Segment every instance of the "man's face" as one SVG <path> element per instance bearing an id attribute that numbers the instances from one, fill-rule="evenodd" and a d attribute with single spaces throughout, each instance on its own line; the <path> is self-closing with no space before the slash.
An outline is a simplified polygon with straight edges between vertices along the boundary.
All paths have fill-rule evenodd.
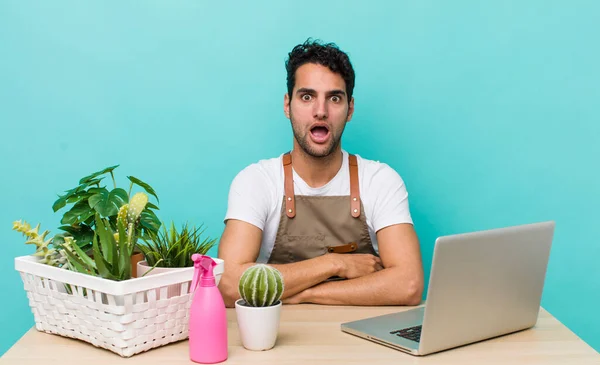
<path id="1" fill-rule="evenodd" d="M 314 157 L 325 157 L 331 154 L 339 145 L 346 123 L 351 119 L 354 108 L 354 100 L 348 101 L 345 82 L 339 74 L 334 73 L 328 68 L 321 65 L 309 63 L 303 65 L 296 70 L 296 82 L 291 96 L 286 94 L 284 102 L 284 110 L 287 118 L 291 120 L 294 136 L 299 146 L 308 154 Z"/>

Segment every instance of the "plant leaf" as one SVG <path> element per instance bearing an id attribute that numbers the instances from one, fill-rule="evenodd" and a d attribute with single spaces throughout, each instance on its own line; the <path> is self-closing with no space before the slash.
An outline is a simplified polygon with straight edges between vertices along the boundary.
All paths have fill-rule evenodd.
<path id="1" fill-rule="evenodd" d="M 62 224 L 70 225 L 82 222 L 84 221 L 94 214 L 93 210 L 91 209 L 86 201 L 81 201 L 76 204 L 67 212 L 64 215 L 60 222 Z"/>
<path id="2" fill-rule="evenodd" d="M 55 212 L 59 210 L 65 206 L 67 202 L 71 203 L 75 202 L 71 199 L 78 194 L 85 193 L 85 190 L 89 185 L 98 183 L 103 179 L 95 179 L 79 185 L 75 188 L 65 191 L 66 193 L 63 195 L 59 195 L 59 197 L 54 203 L 52 207 L 53 211 Z M 96 189 L 98 188 L 92 188 L 89 190 Z"/>
<path id="3" fill-rule="evenodd" d="M 118 264 L 119 268 L 118 272 L 118 276 L 120 280 L 126 280 L 131 278 L 131 262 L 129 250 L 127 244 L 123 243 L 124 244 L 119 244 L 119 257 Z"/>
<path id="4" fill-rule="evenodd" d="M 120 165 L 116 165 L 114 166 L 108 167 L 102 170 L 98 171 L 80 179 L 79 183 L 82 184 L 86 183 L 95 178 L 106 173 L 111 172 Z"/>
<path id="5" fill-rule="evenodd" d="M 77 246 L 83 249 L 85 247 L 91 244 L 93 238 L 94 232 L 92 228 L 86 224 L 82 223 L 77 225 L 65 225 L 58 228 L 68 233 L 75 239 Z"/>
<path id="6" fill-rule="evenodd" d="M 116 188 L 112 190 L 111 193 L 119 197 L 123 202 L 127 202 L 129 199 L 128 193 L 123 189 L 121 188 Z M 120 209 L 120 206 L 119 207 Z"/>
<path id="7" fill-rule="evenodd" d="M 95 234 L 93 241 L 93 246 L 94 260 L 96 264 L 99 273 L 101 277 L 109 279 L 113 279 L 112 275 L 107 267 L 106 263 L 104 260 L 104 258 L 100 252 L 99 246 L 97 240 L 98 235 L 97 237 Z"/>
<path id="8" fill-rule="evenodd" d="M 105 178 L 103 176 L 102 178 L 96 179 L 92 179 L 88 181 L 81 185 L 87 187 L 91 185 L 98 184 Z"/>
<path id="9" fill-rule="evenodd" d="M 128 237 L 125 225 L 122 221 L 117 221 L 117 226 L 119 238 L 119 242 L 118 247 L 119 255 L 118 260 L 115 261 L 119 268 L 118 273 L 120 279 L 123 280 L 126 275 L 131 276 L 131 261 L 129 260 L 129 256 L 127 256 L 127 262 L 123 261 L 124 257 L 123 256 L 123 248 L 127 247 L 128 241 L 127 243 Z M 129 266 L 129 274 L 126 273 L 126 266 Z"/>
<path id="10" fill-rule="evenodd" d="M 148 193 L 155 197 L 159 203 L 159 199 L 156 193 L 152 187 L 146 183 L 132 176 L 127 176 L 127 177 L 132 183 L 137 185 L 141 187 Z"/>
<path id="11" fill-rule="evenodd" d="M 91 216 L 87 218 L 89 219 L 86 219 L 83 223 L 87 224 L 86 225 L 91 227 L 94 223 L 94 215 Z"/>
<path id="12" fill-rule="evenodd" d="M 73 248 L 77 255 L 83 262 L 86 266 L 93 269 L 92 272 L 97 270 L 96 264 L 94 262 L 86 253 L 82 251 L 80 247 L 77 245 L 72 245 L 71 247 Z"/>
<path id="13" fill-rule="evenodd" d="M 141 212 L 140 219 L 140 225 L 147 230 L 155 233 L 159 230 L 161 226 L 161 222 L 154 212 L 150 210 L 145 210 Z"/>
<path id="14" fill-rule="evenodd" d="M 105 186 L 101 187 L 93 187 L 88 189 L 87 192 L 91 195 L 102 192 L 103 191 L 107 190 Z"/>
<path id="15" fill-rule="evenodd" d="M 86 266 L 81 259 L 68 249 L 66 249 L 65 252 L 67 256 L 67 258 L 72 267 L 76 269 L 78 272 L 91 275 L 94 275 L 94 272 L 90 271 L 89 269 L 84 266 Z"/>
<path id="16" fill-rule="evenodd" d="M 105 224 L 105 221 L 96 213 L 96 231 L 98 238 L 100 241 L 100 247 L 102 250 L 102 254 L 107 263 L 113 263 L 113 258 L 116 257 L 116 242 L 113 233 L 108 224 Z"/>
<path id="17" fill-rule="evenodd" d="M 160 210 L 158 206 L 155 205 L 150 202 L 149 201 L 146 205 L 146 208 L 158 210 Z"/>
<path id="18" fill-rule="evenodd" d="M 77 193 L 84 190 L 88 185 L 86 184 L 81 184 L 74 188 L 69 190 L 65 191 L 65 194 L 59 197 L 66 199 L 65 200 Z"/>
<path id="19" fill-rule="evenodd" d="M 54 203 L 52 207 L 54 213 L 55 212 L 56 212 L 62 208 L 66 205 L 67 198 L 66 195 L 64 196 L 59 196 L 59 197 Z"/>
<path id="20" fill-rule="evenodd" d="M 205 229 L 203 226 L 191 228 L 186 224 L 178 231 L 172 221 L 169 227 L 162 223 L 162 228 L 156 233 L 148 232 L 148 238 L 143 238 L 143 242 L 139 246 L 150 266 L 165 267 L 185 267 L 194 266 L 190 256 L 195 253 L 206 254 L 209 249 L 215 245 L 218 239 L 211 239 L 210 237 L 202 238 Z"/>
<path id="21" fill-rule="evenodd" d="M 57 248 L 61 247 L 64 242 L 65 242 L 64 237 L 65 239 L 65 234 L 61 233 L 56 233 L 52 239 L 52 245 Z"/>
<path id="22" fill-rule="evenodd" d="M 89 207 L 93 208 L 97 212 L 101 214 L 101 216 L 106 217 L 112 216 L 117 214 L 119 209 L 127 200 L 127 193 L 124 189 L 116 188 L 109 192 L 105 190 L 93 195 L 88 199 Z"/>
<path id="23" fill-rule="evenodd" d="M 66 202 L 69 203 L 76 203 L 83 199 L 88 198 L 93 195 L 86 191 L 81 191 L 67 198 Z"/>

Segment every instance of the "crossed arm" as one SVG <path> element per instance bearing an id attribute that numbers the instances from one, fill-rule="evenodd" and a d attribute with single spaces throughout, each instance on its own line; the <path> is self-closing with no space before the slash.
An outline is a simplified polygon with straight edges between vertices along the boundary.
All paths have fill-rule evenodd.
<path id="1" fill-rule="evenodd" d="M 282 299 L 287 304 L 310 303 L 341 305 L 418 305 L 421 301 L 423 286 L 423 271 L 418 239 L 412 224 L 398 224 L 384 228 L 377 232 L 377 237 L 380 258 L 366 254 L 328 254 L 311 259 L 289 264 L 271 265 L 283 273 L 285 287 Z M 232 307 L 239 296 L 237 283 L 243 271 L 254 264 L 259 253 L 262 236 L 262 230 L 248 223 L 237 220 L 228 220 L 219 247 L 218 257 L 225 261 L 225 268 L 219 284 L 220 289 L 227 307 Z M 339 276 L 348 280 L 324 282 L 332 276 Z"/>

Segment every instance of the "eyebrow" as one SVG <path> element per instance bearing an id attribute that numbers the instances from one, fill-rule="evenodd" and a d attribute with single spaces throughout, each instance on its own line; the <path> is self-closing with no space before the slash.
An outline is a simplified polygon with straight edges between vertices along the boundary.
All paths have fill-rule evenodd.
<path id="1" fill-rule="evenodd" d="M 326 94 L 330 96 L 333 95 L 340 95 L 344 96 L 346 95 L 345 91 L 344 91 L 340 89 L 335 89 L 327 92 Z M 296 93 L 298 94 L 303 93 L 316 94 L 316 90 L 308 88 L 299 88 Z"/>

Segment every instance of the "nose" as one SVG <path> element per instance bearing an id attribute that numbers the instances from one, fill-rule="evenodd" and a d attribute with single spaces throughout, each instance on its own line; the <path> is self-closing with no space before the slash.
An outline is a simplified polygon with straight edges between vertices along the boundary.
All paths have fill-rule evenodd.
<path id="1" fill-rule="evenodd" d="M 326 120 L 328 117 L 328 110 L 326 100 L 319 99 L 314 105 L 314 118 L 320 120 Z"/>

